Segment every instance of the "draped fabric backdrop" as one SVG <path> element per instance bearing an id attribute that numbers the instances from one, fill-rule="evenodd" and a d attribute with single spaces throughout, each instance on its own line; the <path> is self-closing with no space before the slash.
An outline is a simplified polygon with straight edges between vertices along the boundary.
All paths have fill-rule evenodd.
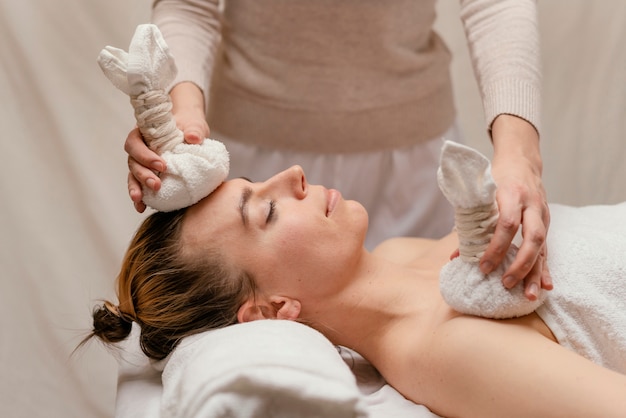
<path id="1" fill-rule="evenodd" d="M 96 64 L 96 56 L 105 45 L 127 48 L 136 25 L 149 21 L 151 0 L 57 0 L 0 0 L 0 95 L 2 99 L 0 153 L 0 339 L 0 417 L 108 417 L 113 415 L 116 383 L 116 359 L 98 343 L 71 354 L 91 324 L 90 310 L 102 298 L 114 298 L 113 281 L 130 236 L 144 216 L 135 213 L 127 196 L 126 181 L 127 170 L 123 142 L 134 121 L 129 99 L 111 85 Z M 626 0 L 546 0 L 539 3 L 544 79 L 543 137 L 544 177 L 550 201 L 578 205 L 626 201 Z M 460 122 L 468 142 L 490 156 L 491 150 L 483 124 L 483 116 L 459 19 L 457 0 L 440 0 L 438 27 L 455 55 L 453 71 Z"/>

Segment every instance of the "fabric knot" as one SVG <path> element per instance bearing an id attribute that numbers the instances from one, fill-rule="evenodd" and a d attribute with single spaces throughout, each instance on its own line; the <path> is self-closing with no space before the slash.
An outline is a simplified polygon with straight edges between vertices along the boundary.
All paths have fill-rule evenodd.
<path id="1" fill-rule="evenodd" d="M 130 101 L 134 109 L 138 127 L 144 138 L 148 146 L 157 153 L 161 154 L 166 151 L 170 151 L 179 144 L 184 143 L 184 136 L 182 131 L 177 128 L 175 121 L 171 112 L 172 104 L 169 96 L 164 90 L 153 90 L 131 97 Z"/>
<path id="2" fill-rule="evenodd" d="M 498 218 L 498 211 L 496 203 L 494 202 L 490 204 L 478 206 L 471 208 L 455 208 L 455 228 L 457 232 L 459 241 L 459 249 L 460 257 L 465 261 L 474 263 L 478 263 L 489 243 L 493 235 Z"/>

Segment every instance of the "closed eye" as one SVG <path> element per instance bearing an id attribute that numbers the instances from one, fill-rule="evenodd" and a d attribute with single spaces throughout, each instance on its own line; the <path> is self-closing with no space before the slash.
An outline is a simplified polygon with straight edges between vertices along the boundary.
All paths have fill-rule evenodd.
<path id="1" fill-rule="evenodd" d="M 269 224 L 274 218 L 275 220 L 275 215 L 276 201 L 274 200 L 270 200 L 269 203 L 269 209 L 268 214 L 266 220 L 266 224 Z"/>

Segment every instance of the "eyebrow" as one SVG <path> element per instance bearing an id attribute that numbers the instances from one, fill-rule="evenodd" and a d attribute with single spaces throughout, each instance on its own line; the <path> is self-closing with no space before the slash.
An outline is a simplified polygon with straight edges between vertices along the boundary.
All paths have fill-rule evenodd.
<path id="1" fill-rule="evenodd" d="M 252 195 L 252 190 L 249 186 L 243 189 L 239 204 L 239 210 L 241 215 L 242 221 L 244 226 L 247 227 L 248 223 L 248 203 Z"/>

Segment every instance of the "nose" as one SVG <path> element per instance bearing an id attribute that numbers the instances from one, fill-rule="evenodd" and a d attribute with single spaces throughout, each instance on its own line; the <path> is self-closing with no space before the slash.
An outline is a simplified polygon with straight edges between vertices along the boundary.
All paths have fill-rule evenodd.
<path id="1" fill-rule="evenodd" d="M 297 199 L 303 199 L 307 194 L 308 186 L 304 172 L 301 166 L 295 165 L 277 174 L 265 182 L 265 185 L 269 188 L 275 187 L 294 195 Z"/>

